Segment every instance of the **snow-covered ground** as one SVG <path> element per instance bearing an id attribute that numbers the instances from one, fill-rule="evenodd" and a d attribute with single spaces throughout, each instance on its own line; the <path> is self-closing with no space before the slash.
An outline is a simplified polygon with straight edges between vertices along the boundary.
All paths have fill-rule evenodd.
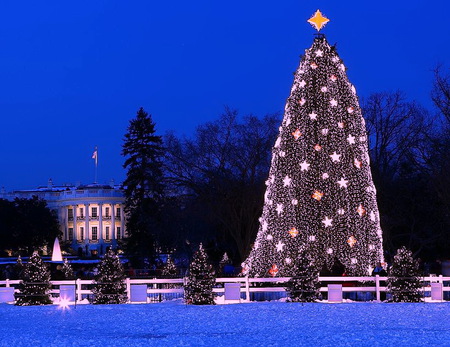
<path id="1" fill-rule="evenodd" d="M 209 306 L 186 306 L 180 300 L 155 304 L 126 305 L 80 305 L 66 309 L 56 306 L 19 307 L 7 304 L 0 304 L 0 346 L 183 346 L 384 346 L 450 346 L 450 303 L 389 304 L 385 303 L 351 303 L 335 304 L 315 303 L 303 304 L 279 302 L 264 302 Z"/>

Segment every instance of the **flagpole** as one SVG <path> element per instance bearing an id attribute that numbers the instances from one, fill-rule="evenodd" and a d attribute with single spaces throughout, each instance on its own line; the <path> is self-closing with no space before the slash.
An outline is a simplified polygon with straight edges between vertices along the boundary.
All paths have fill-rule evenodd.
<path id="1" fill-rule="evenodd" d="M 92 154 L 92 159 L 96 160 L 95 161 L 95 169 L 94 184 L 97 184 L 97 180 L 98 164 L 98 149 L 96 145 L 93 155 Z"/>

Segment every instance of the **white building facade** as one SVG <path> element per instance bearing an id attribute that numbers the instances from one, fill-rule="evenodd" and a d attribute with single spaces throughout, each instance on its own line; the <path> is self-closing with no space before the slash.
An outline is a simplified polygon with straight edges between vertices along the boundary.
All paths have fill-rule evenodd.
<path id="1" fill-rule="evenodd" d="M 15 198 L 30 198 L 35 195 L 47 202 L 49 208 L 57 213 L 62 235 L 62 240 L 68 242 L 73 250 L 80 255 L 103 255 L 108 247 L 117 248 L 118 240 L 127 237 L 124 209 L 124 195 L 120 186 L 94 184 L 90 185 L 70 186 L 53 186 L 50 179 L 47 187 L 40 187 L 34 190 L 22 190 L 9 193 L 0 193 L 0 198 L 11 200 Z"/>

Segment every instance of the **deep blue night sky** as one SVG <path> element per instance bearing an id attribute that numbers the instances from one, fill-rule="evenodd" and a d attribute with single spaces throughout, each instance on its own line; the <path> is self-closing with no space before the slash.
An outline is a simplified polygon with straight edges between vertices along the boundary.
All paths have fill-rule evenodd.
<path id="1" fill-rule="evenodd" d="M 141 105 L 153 116 L 159 135 L 173 129 L 178 134 L 192 134 L 197 125 L 216 119 L 226 105 L 239 110 L 241 114 L 252 113 L 258 115 L 282 111 L 290 90 L 294 72 L 299 62 L 299 55 L 312 44 L 314 30 L 306 21 L 318 8 L 331 20 L 323 31 L 331 45 L 337 42 L 338 52 L 348 68 L 348 74 L 360 97 L 368 96 L 371 92 L 402 90 L 410 100 L 416 100 L 432 111 L 429 95 L 432 84 L 432 70 L 439 62 L 450 68 L 450 29 L 446 15 L 450 14 L 450 2 L 446 0 L 428 1 L 419 0 L 401 1 L 273 1 L 259 0 L 215 2 L 206 0 L 158 2 L 145 0 L 127 1 L 25 1 L 4 0 L 0 6 L 0 185 L 7 190 L 34 188 L 52 178 L 55 184 L 72 183 L 92 183 L 94 179 L 94 162 L 91 156 L 95 146 L 99 147 L 98 182 L 106 183 L 113 178 L 117 184 L 124 179 L 123 159 L 120 155 L 122 140 L 129 122 Z"/>

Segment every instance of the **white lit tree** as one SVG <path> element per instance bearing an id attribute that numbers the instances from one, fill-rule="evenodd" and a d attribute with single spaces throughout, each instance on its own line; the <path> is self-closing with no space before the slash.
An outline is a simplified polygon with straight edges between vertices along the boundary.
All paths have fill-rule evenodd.
<path id="1" fill-rule="evenodd" d="M 67 258 L 65 258 L 62 266 L 62 270 L 61 271 L 63 272 L 65 280 L 66 279 L 74 279 L 74 274 L 73 269 L 69 262 L 68 262 Z"/>
<path id="2" fill-rule="evenodd" d="M 291 279 L 287 282 L 286 287 L 289 302 L 314 302 L 320 298 L 320 293 L 319 271 L 315 265 L 314 260 L 309 258 L 308 253 L 301 251 L 299 255 L 296 257 L 295 261 L 291 262 Z"/>
<path id="3" fill-rule="evenodd" d="M 165 278 L 174 278 L 177 276 L 178 272 L 177 268 L 175 264 L 170 255 L 168 255 L 166 263 L 163 268 L 162 271 L 162 276 Z"/>
<path id="4" fill-rule="evenodd" d="M 201 243 L 199 249 L 195 254 L 189 268 L 189 272 L 185 287 L 185 301 L 187 304 L 200 305 L 214 305 L 214 300 L 213 287 L 215 283 L 215 275 L 213 267 L 208 261 L 207 255 Z"/>
<path id="5" fill-rule="evenodd" d="M 50 271 L 37 252 L 34 252 L 27 263 L 23 268 L 21 275 L 20 290 L 16 300 L 16 305 L 23 306 L 51 304 L 50 293 L 51 286 L 50 281 Z"/>
<path id="6" fill-rule="evenodd" d="M 392 295 L 392 302 L 420 302 L 422 298 L 420 290 L 422 287 L 420 276 L 419 262 L 412 257 L 412 252 L 405 247 L 398 249 L 391 268 L 389 272 L 388 283 L 388 290 Z"/>
<path id="7" fill-rule="evenodd" d="M 103 260 L 102 260 L 98 269 L 98 273 L 95 277 L 93 292 L 95 296 L 93 303 L 96 304 L 118 304 L 125 303 L 127 300 L 124 269 L 118 256 L 110 249 L 104 256 Z"/>
<path id="8" fill-rule="evenodd" d="M 305 247 L 318 266 L 326 265 L 329 270 L 337 260 L 344 265 L 347 275 L 366 275 L 371 266 L 382 260 L 382 238 L 375 190 L 370 169 L 366 128 L 354 86 L 348 80 L 345 67 L 334 46 L 330 46 L 323 34 L 317 34 L 312 45 L 305 53 L 296 72 L 290 95 L 286 103 L 284 117 L 273 149 L 271 166 L 266 185 L 265 200 L 258 233 L 252 251 L 243 265 L 243 272 L 252 276 L 287 276 L 287 269 L 300 248 Z M 319 30 L 328 20 L 318 11 L 309 21 Z"/>

